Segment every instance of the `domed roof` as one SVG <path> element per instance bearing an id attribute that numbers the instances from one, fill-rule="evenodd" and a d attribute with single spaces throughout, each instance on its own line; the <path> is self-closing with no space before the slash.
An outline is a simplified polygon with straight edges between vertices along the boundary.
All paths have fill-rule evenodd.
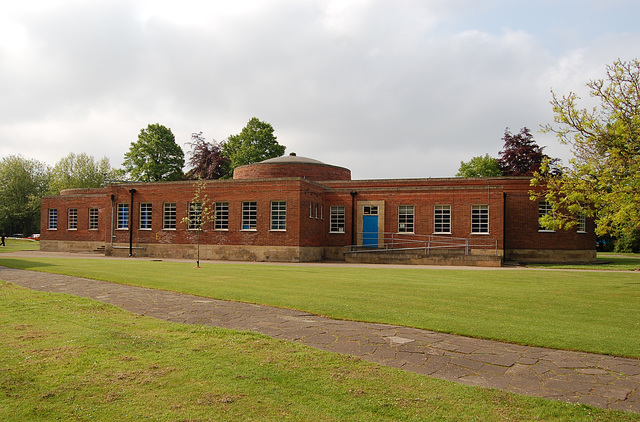
<path id="1" fill-rule="evenodd" d="M 330 165 L 314 159 L 298 156 L 294 152 L 287 156 L 283 156 L 269 159 L 260 162 L 238 167 L 234 169 L 233 178 L 235 180 L 282 178 L 297 177 L 315 181 L 346 180 L 351 180 L 351 172 L 346 168 Z"/>
<path id="2" fill-rule="evenodd" d="M 313 164 L 326 165 L 326 164 L 318 160 L 306 157 L 298 156 L 294 151 L 287 156 L 282 156 L 268 159 L 261 162 L 258 164 L 263 164 L 290 163 Z"/>

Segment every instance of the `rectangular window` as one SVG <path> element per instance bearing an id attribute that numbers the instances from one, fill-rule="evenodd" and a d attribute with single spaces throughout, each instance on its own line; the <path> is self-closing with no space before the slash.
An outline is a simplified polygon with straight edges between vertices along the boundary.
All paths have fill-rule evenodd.
<path id="1" fill-rule="evenodd" d="M 330 233 L 345 233 L 345 206 L 330 206 Z"/>
<path id="2" fill-rule="evenodd" d="M 586 233 L 586 218 L 585 214 L 580 214 L 578 217 L 577 231 L 580 233 Z"/>
<path id="3" fill-rule="evenodd" d="M 434 233 L 451 233 L 451 205 L 434 205 Z"/>
<path id="4" fill-rule="evenodd" d="M 271 204 L 271 230 L 278 230 L 282 231 L 286 230 L 286 201 L 272 201 Z"/>
<path id="5" fill-rule="evenodd" d="M 228 202 L 215 202 L 215 230 L 228 230 L 229 218 L 229 206 Z"/>
<path id="6" fill-rule="evenodd" d="M 242 202 L 242 230 L 257 230 L 257 202 Z"/>
<path id="7" fill-rule="evenodd" d="M 176 203 L 164 203 L 163 214 L 163 229 L 168 230 L 176 230 Z"/>
<path id="8" fill-rule="evenodd" d="M 68 209 L 68 229 L 71 230 L 77 230 L 77 209 L 73 208 L 69 208 L 71 209 Z"/>
<path id="9" fill-rule="evenodd" d="M 539 204 L 539 219 L 547 215 L 551 215 L 553 218 L 553 209 L 551 204 L 545 201 L 540 201 Z M 539 223 L 538 231 L 554 231 L 551 227 L 551 229 L 546 228 Z"/>
<path id="10" fill-rule="evenodd" d="M 57 213 L 57 209 L 49 209 L 48 228 L 50 230 L 57 230 L 57 219 L 58 215 Z"/>
<path id="11" fill-rule="evenodd" d="M 89 208 L 89 230 L 98 230 L 99 226 L 98 227 L 99 221 L 99 210 L 95 208 L 91 208 L 90 210 Z"/>
<path id="12" fill-rule="evenodd" d="M 140 230 L 152 230 L 152 203 L 140 203 Z"/>
<path id="13" fill-rule="evenodd" d="M 472 228 L 471 233 L 489 233 L 489 205 L 472 205 L 471 215 L 472 219 Z"/>
<path id="14" fill-rule="evenodd" d="M 202 203 L 189 203 L 189 217 L 188 215 L 189 223 L 188 228 L 191 230 L 196 230 L 201 229 L 202 215 Z"/>
<path id="15" fill-rule="evenodd" d="M 414 233 L 414 206 L 406 205 L 400 205 L 398 208 L 398 233 Z"/>
<path id="16" fill-rule="evenodd" d="M 123 203 L 117 204 L 117 229 L 128 229 L 129 211 L 129 204 Z"/>

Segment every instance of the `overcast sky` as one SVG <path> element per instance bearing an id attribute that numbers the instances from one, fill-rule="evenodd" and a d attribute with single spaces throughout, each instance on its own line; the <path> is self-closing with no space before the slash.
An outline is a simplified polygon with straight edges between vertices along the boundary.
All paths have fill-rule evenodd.
<path id="1" fill-rule="evenodd" d="M 290 152 L 352 169 L 353 179 L 443 177 L 454 176 L 461 161 L 487 153 L 498 156 L 505 128 L 529 127 L 548 154 L 567 160 L 572 154 L 551 135 L 537 133 L 541 124 L 553 122 L 550 88 L 562 95 L 574 90 L 588 99 L 585 82 L 604 76 L 605 66 L 617 59 L 629 60 L 640 57 L 640 3 L 636 0 L 324 0 L 183 0 L 179 1 L 157 0 L 25 0 L 3 3 L 0 15 L 0 158 L 15 153 L 52 164 L 71 152 L 109 158 L 113 167 L 120 167 L 131 143 L 149 123 L 159 123 L 171 128 L 186 155 L 191 133 L 202 131 L 207 140 L 221 141 L 239 132 L 252 116 L 272 124 L 279 142 Z"/>

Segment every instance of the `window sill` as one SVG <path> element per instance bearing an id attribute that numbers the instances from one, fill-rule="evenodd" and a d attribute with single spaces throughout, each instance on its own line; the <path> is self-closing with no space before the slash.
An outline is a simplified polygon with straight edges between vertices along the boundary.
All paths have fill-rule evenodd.
<path id="1" fill-rule="evenodd" d="M 432 235 L 450 235 L 453 233 L 451 232 L 433 232 Z"/>
<path id="2" fill-rule="evenodd" d="M 150 228 L 139 228 L 140 231 L 152 231 L 152 229 Z"/>
<path id="3" fill-rule="evenodd" d="M 176 231 L 176 228 L 164 228 L 161 230 L 166 231 Z"/>
<path id="4" fill-rule="evenodd" d="M 49 228 L 46 230 L 53 231 L 57 231 L 57 228 Z"/>
<path id="5" fill-rule="evenodd" d="M 487 236 L 491 234 L 488 232 L 483 232 L 479 233 L 477 232 L 475 233 L 471 233 L 472 236 L 479 235 L 483 236 Z"/>
<path id="6" fill-rule="evenodd" d="M 214 229 L 215 231 L 220 232 L 227 232 L 230 230 L 227 228 L 223 229 Z"/>
<path id="7" fill-rule="evenodd" d="M 66 230 L 71 231 L 76 231 L 79 229 L 75 228 L 69 228 Z"/>
<path id="8" fill-rule="evenodd" d="M 584 231 L 577 231 L 578 234 L 585 234 L 588 232 Z"/>
<path id="9" fill-rule="evenodd" d="M 343 231 L 335 231 L 331 232 L 330 230 L 329 234 L 347 234 Z"/>
<path id="10" fill-rule="evenodd" d="M 285 232 L 288 230 L 284 229 L 271 229 L 268 231 L 273 232 Z"/>
<path id="11" fill-rule="evenodd" d="M 246 232 L 257 232 L 257 229 L 242 229 L 239 231 Z"/>
<path id="12" fill-rule="evenodd" d="M 130 229 L 126 228 L 116 228 L 116 231 L 127 231 Z"/>
<path id="13" fill-rule="evenodd" d="M 539 233 L 556 233 L 556 231 L 554 230 L 538 230 Z"/>

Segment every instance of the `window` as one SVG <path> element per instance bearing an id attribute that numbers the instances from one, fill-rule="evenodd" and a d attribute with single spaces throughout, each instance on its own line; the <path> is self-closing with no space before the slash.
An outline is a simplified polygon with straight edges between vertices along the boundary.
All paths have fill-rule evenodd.
<path id="1" fill-rule="evenodd" d="M 168 230 L 176 230 L 176 203 L 164 203 L 163 222 L 163 229 Z"/>
<path id="2" fill-rule="evenodd" d="M 471 233 L 489 233 L 489 205 L 472 205 L 472 215 L 471 213 L 472 221 L 472 228 Z"/>
<path id="3" fill-rule="evenodd" d="M 77 209 L 73 208 L 69 208 L 71 209 L 68 209 L 68 229 L 71 230 L 77 230 Z"/>
<path id="4" fill-rule="evenodd" d="M 117 229 L 128 229 L 128 220 L 129 208 L 129 204 L 123 203 L 121 203 L 117 205 Z"/>
<path id="5" fill-rule="evenodd" d="M 271 230 L 286 230 L 286 202 L 282 201 L 272 201 L 271 204 Z"/>
<path id="6" fill-rule="evenodd" d="M 578 216 L 578 220 L 577 229 L 578 233 L 586 233 L 586 218 L 585 214 L 581 214 Z"/>
<path id="7" fill-rule="evenodd" d="M 434 233 L 451 233 L 451 209 L 450 205 L 434 205 Z"/>
<path id="8" fill-rule="evenodd" d="M 201 228 L 202 218 L 202 203 L 190 203 L 189 206 L 189 217 L 188 215 L 189 223 L 188 228 L 191 230 L 197 230 Z"/>
<path id="9" fill-rule="evenodd" d="M 57 217 L 58 217 L 57 213 L 57 209 L 49 209 L 48 229 L 51 230 L 57 230 Z"/>
<path id="10" fill-rule="evenodd" d="M 547 215 L 551 215 L 553 218 L 553 209 L 551 204 L 545 201 L 540 201 L 539 204 L 539 219 Z M 549 229 L 544 227 L 539 223 L 538 231 L 554 231 L 553 229 Z"/>
<path id="11" fill-rule="evenodd" d="M 99 210 L 95 208 L 91 208 L 90 210 L 89 208 L 89 230 L 98 230 L 99 218 Z"/>
<path id="12" fill-rule="evenodd" d="M 228 230 L 229 216 L 229 206 L 228 202 L 215 202 L 215 230 Z"/>
<path id="13" fill-rule="evenodd" d="M 404 205 L 400 205 L 398 208 L 398 232 L 403 233 L 414 233 L 414 206 Z"/>
<path id="14" fill-rule="evenodd" d="M 152 230 L 152 203 L 140 203 L 140 230 Z"/>
<path id="15" fill-rule="evenodd" d="M 330 206 L 330 233 L 345 233 L 345 206 Z"/>
<path id="16" fill-rule="evenodd" d="M 257 202 L 243 202 L 242 207 L 242 230 L 256 230 L 257 226 Z"/>
<path id="17" fill-rule="evenodd" d="M 378 215 L 378 207 L 376 206 L 364 206 L 363 209 L 363 214 L 366 215 Z"/>

